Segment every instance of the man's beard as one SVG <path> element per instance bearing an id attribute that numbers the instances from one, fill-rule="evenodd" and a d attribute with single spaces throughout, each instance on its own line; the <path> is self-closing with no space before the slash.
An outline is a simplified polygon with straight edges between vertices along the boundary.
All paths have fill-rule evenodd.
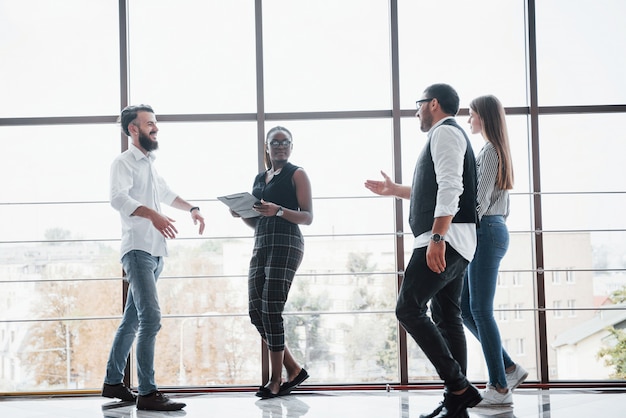
<path id="1" fill-rule="evenodd" d="M 143 132 L 139 132 L 139 137 L 138 137 L 140 145 L 144 149 L 148 152 L 159 149 L 158 148 L 158 141 L 153 141 L 149 136 L 144 134 Z"/>
<path id="2" fill-rule="evenodd" d="M 427 111 L 424 111 L 420 116 L 420 128 L 422 132 L 427 132 L 432 128 L 433 124 L 433 119 L 432 114 Z"/>

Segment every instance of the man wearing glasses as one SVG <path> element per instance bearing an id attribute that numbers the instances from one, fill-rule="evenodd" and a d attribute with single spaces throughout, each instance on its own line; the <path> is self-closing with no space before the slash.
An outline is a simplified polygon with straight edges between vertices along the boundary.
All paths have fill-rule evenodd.
<path id="1" fill-rule="evenodd" d="M 460 306 L 460 299 L 465 271 L 475 252 L 477 215 L 476 208 L 476 162 L 469 139 L 454 118 L 459 108 L 459 97 L 455 90 L 447 84 L 435 84 L 426 88 L 422 96 L 416 103 L 421 130 L 428 133 L 427 141 L 417 161 L 411 187 L 395 183 L 383 172 L 384 181 L 366 180 L 365 187 L 377 194 L 410 199 L 409 221 L 414 237 L 414 250 L 407 266 L 397 300 L 396 315 L 400 323 L 413 338 L 435 367 L 446 388 L 444 399 L 433 412 L 420 418 L 467 417 L 466 408 L 476 406 L 481 400 L 480 392 L 466 379 L 467 351 Z M 429 301 L 431 310 L 431 318 L 427 314 Z"/>

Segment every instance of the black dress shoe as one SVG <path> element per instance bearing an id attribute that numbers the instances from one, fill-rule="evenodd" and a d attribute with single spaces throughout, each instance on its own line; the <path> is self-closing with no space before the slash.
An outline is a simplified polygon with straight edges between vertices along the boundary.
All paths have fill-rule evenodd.
<path id="1" fill-rule="evenodd" d="M 444 395 L 444 399 L 441 410 L 434 418 L 461 418 L 468 415 L 466 409 L 476 406 L 482 399 L 481 395 L 477 388 L 470 384 L 462 394 L 456 395 L 450 392 L 446 392 Z"/>
<path id="2" fill-rule="evenodd" d="M 282 395 L 279 394 L 281 393 L 275 393 L 277 394 L 272 393 L 269 387 L 265 386 L 261 386 L 257 392 L 256 391 L 256 396 L 261 398 L 262 399 L 267 399 L 274 398 Z"/>
<path id="3" fill-rule="evenodd" d="M 159 391 L 156 391 L 144 396 L 141 395 L 137 397 L 137 409 L 142 410 L 169 411 L 175 411 L 184 408 L 187 404 L 176 402 L 171 400 L 165 395 Z"/>
<path id="4" fill-rule="evenodd" d="M 136 399 L 136 395 L 128 388 L 122 383 L 114 385 L 104 383 L 101 395 L 108 398 L 115 398 L 119 399 L 123 401 L 127 401 L 134 402 Z"/>

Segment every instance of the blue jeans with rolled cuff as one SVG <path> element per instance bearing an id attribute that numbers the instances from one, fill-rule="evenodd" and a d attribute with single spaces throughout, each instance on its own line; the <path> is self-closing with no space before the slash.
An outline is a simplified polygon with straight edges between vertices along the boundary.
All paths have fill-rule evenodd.
<path id="1" fill-rule="evenodd" d="M 138 391 L 140 395 L 146 395 L 157 390 L 154 374 L 154 359 L 156 336 L 161 327 L 161 314 L 156 284 L 163 267 L 163 257 L 155 257 L 146 252 L 138 250 L 132 250 L 123 256 L 122 263 L 129 286 L 127 299 L 122 320 L 115 335 L 107 364 L 105 384 L 117 384 L 122 382 L 127 361 L 132 345 L 136 336 L 136 356 L 138 383 Z"/>

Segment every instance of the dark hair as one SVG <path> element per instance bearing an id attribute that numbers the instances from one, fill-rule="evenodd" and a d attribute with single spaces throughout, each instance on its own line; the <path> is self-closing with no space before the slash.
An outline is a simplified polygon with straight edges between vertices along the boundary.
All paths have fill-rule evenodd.
<path id="1" fill-rule="evenodd" d="M 447 84 L 441 83 L 430 85 L 425 89 L 424 94 L 426 98 L 437 98 L 443 112 L 453 116 L 457 114 L 460 104 L 460 100 L 458 95 L 454 88 Z"/>
<path id="2" fill-rule="evenodd" d="M 273 135 L 278 132 L 282 132 L 293 142 L 293 138 L 291 132 L 287 128 L 280 126 L 275 126 L 268 131 L 266 136 L 265 145 L 265 151 L 264 160 L 266 168 L 269 169 L 272 167 L 271 160 L 267 151 L 268 143 L 269 138 Z"/>
<path id="3" fill-rule="evenodd" d="M 130 105 L 124 108 L 119 116 L 117 121 L 121 124 L 121 128 L 124 133 L 128 136 L 130 136 L 128 125 L 133 122 L 136 118 L 138 113 L 143 111 L 153 113 L 155 113 L 151 106 L 143 104 L 137 105 Z"/>
<path id="4" fill-rule="evenodd" d="M 482 123 L 483 135 L 494 147 L 498 156 L 499 162 L 496 177 L 496 186 L 502 190 L 509 190 L 513 188 L 514 176 L 506 121 L 504 108 L 499 100 L 494 95 L 487 95 L 474 98 L 469 105 L 470 109 L 478 115 Z"/>

